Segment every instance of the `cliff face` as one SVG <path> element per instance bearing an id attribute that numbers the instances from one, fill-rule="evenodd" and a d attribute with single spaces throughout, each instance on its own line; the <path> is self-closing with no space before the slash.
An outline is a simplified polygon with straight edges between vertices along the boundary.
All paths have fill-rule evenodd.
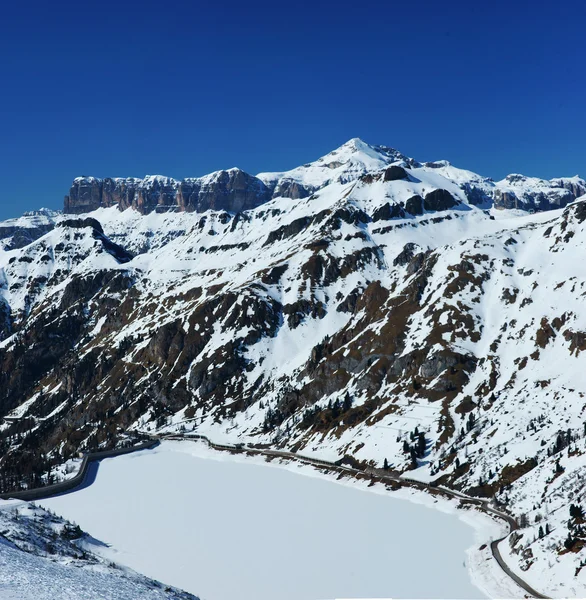
<path id="1" fill-rule="evenodd" d="M 493 195 L 494 207 L 504 209 L 517 209 L 533 211 L 541 211 L 562 208 L 586 193 L 586 181 L 578 177 L 543 180 L 536 178 L 532 178 L 517 174 L 512 174 L 496 184 Z"/>
<path id="2" fill-rule="evenodd" d="M 75 179 L 64 203 L 64 213 L 76 214 L 90 212 L 101 207 L 119 206 L 120 211 L 132 207 L 141 213 L 178 211 L 203 212 L 210 209 L 237 212 L 254 208 L 271 199 L 273 190 L 266 186 L 261 180 L 238 169 L 231 169 L 216 172 L 201 178 L 190 178 L 179 181 L 168 177 L 156 176 L 148 176 L 143 179 L 133 178 L 109 178 L 81 177 Z"/>

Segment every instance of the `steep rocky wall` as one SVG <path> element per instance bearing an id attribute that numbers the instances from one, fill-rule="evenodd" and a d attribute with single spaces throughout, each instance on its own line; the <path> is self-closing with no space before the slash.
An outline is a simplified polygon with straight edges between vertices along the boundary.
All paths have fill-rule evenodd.
<path id="1" fill-rule="evenodd" d="M 131 207 L 144 214 L 156 211 L 164 212 L 173 211 L 204 212 L 209 209 L 237 212 L 254 208 L 270 200 L 272 196 L 272 189 L 266 186 L 261 180 L 238 169 L 231 169 L 200 178 L 190 178 L 179 181 L 168 177 L 150 176 L 143 179 L 131 178 L 109 178 L 81 177 L 75 179 L 64 202 L 64 212 L 71 214 L 86 213 L 102 207 L 117 206 L 121 211 Z"/>

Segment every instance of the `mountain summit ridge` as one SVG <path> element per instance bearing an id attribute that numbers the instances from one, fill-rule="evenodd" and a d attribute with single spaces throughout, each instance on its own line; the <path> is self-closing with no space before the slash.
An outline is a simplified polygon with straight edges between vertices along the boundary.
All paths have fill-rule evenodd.
<path id="1" fill-rule="evenodd" d="M 148 175 L 143 178 L 127 177 L 106 178 L 88 177 L 76 177 L 64 202 L 64 212 L 74 214 L 89 212 L 104 207 L 117 206 L 121 211 L 131 207 L 144 214 L 155 211 L 202 212 L 209 210 L 225 210 L 232 213 L 253 209 L 278 197 L 296 200 L 307 197 L 326 186 L 335 183 L 348 183 L 368 174 L 375 174 L 394 164 L 408 170 L 419 169 L 440 173 L 450 181 L 456 181 L 472 203 L 492 202 L 497 208 L 512 208 L 531 211 L 563 207 L 586 192 L 586 182 L 578 177 L 553 179 L 549 181 L 513 174 L 496 183 L 490 178 L 455 167 L 448 161 L 442 160 L 421 163 L 391 147 L 369 144 L 358 138 L 353 138 L 314 161 L 286 171 L 264 172 L 252 175 L 236 167 L 218 171 L 199 177 L 190 177 L 179 180 L 161 175 Z M 525 185 L 519 185 L 520 177 Z"/>

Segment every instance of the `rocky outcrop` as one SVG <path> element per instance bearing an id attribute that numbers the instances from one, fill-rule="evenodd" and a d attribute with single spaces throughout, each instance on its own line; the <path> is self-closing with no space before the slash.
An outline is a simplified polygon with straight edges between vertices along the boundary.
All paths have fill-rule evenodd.
<path id="1" fill-rule="evenodd" d="M 405 206 L 405 210 L 410 214 L 415 216 L 423 214 L 423 198 L 418 195 L 414 195 L 406 201 Z"/>
<path id="2" fill-rule="evenodd" d="M 284 178 L 278 182 L 273 191 L 273 197 L 284 197 L 292 199 L 301 199 L 307 197 L 312 193 L 313 189 L 307 186 L 293 180 Z"/>
<path id="3" fill-rule="evenodd" d="M 469 203 L 478 206 L 486 205 L 488 208 L 492 203 L 492 199 L 490 195 L 484 189 L 480 187 L 467 182 L 460 184 L 460 186 L 466 197 Z"/>
<path id="4" fill-rule="evenodd" d="M 64 203 L 64 213 L 78 214 L 92 211 L 102 206 L 102 192 L 103 184 L 102 180 L 92 177 L 80 177 L 75 179 L 70 189 L 69 195 L 65 196 Z"/>
<path id="5" fill-rule="evenodd" d="M 394 218 L 403 218 L 405 215 L 405 211 L 402 203 L 392 205 L 388 202 L 373 212 L 372 219 L 375 222 L 382 220 L 390 220 Z"/>
<path id="6" fill-rule="evenodd" d="M 586 181 L 578 177 L 553 179 L 549 181 L 532 178 L 517 174 L 510 174 L 502 181 L 497 183 L 494 192 L 494 208 L 509 209 L 517 209 L 533 211 L 545 211 L 564 207 L 586 193 Z"/>
<path id="7" fill-rule="evenodd" d="M 117 206 L 121 211 L 131 207 L 142 213 L 176 211 L 203 212 L 210 210 L 238 212 L 254 208 L 270 200 L 274 192 L 259 179 L 238 169 L 230 169 L 199 178 L 190 178 L 179 181 L 168 177 L 156 176 L 148 176 L 143 179 L 131 178 L 106 178 L 84 177 L 76 178 L 64 203 L 64 212 L 70 214 L 79 214 L 89 212 L 104 207 Z M 302 197 L 308 193 L 300 187 L 291 186 L 288 191 L 291 197 Z"/>
<path id="8" fill-rule="evenodd" d="M 410 263 L 414 256 L 418 247 L 416 243 L 406 243 L 404 247 L 400 254 L 394 259 L 393 264 L 395 266 L 405 266 Z"/>
<path id="9" fill-rule="evenodd" d="M 402 166 L 392 165 L 385 170 L 384 175 L 384 181 L 394 181 L 399 180 L 408 179 L 408 173 Z"/>
<path id="10" fill-rule="evenodd" d="M 578 177 L 572 178 L 562 178 L 552 179 L 551 182 L 553 186 L 563 188 L 567 190 L 576 198 L 586 194 L 586 181 Z"/>
<path id="11" fill-rule="evenodd" d="M 3 244 L 6 250 L 12 250 L 22 248 L 26 246 L 50 231 L 54 228 L 53 222 L 32 227 L 12 226 L 0 226 L 0 240 L 6 240 L 6 243 Z"/>
<path id="12" fill-rule="evenodd" d="M 183 210 L 202 212 L 209 210 L 224 210 L 230 212 L 239 212 L 252 209 L 270 200 L 272 196 L 272 192 L 261 180 L 238 169 L 231 169 L 227 171 L 220 171 L 209 176 L 198 179 L 185 180 L 181 183 L 178 203 Z M 190 188 L 189 201 L 185 202 L 184 190 Z"/>
<path id="13" fill-rule="evenodd" d="M 424 204 L 424 209 L 428 211 L 440 211 L 447 210 L 456 206 L 458 202 L 447 190 L 441 189 L 437 189 L 425 195 Z"/>
<path id="14" fill-rule="evenodd" d="M 140 179 L 132 178 L 107 178 L 103 180 L 102 193 L 102 206 L 117 206 L 122 210 L 134 205 L 137 194 L 138 187 L 141 181 Z"/>

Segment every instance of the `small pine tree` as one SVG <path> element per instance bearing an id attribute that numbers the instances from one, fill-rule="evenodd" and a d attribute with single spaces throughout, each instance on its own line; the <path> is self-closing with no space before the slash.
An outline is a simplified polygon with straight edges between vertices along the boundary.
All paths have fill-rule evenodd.
<path id="1" fill-rule="evenodd" d="M 346 393 L 343 404 L 343 411 L 345 412 L 349 410 L 352 406 L 352 400 L 349 394 L 350 393 Z"/>
<path id="2" fill-rule="evenodd" d="M 426 442 L 425 435 L 422 431 L 418 434 L 417 443 L 417 455 L 422 458 L 425 454 L 426 446 Z"/>
<path id="3" fill-rule="evenodd" d="M 385 458 L 384 461 L 383 468 L 384 470 L 388 470 L 389 468 L 389 466 L 387 458 Z"/>
<path id="4" fill-rule="evenodd" d="M 417 459 L 417 455 L 415 449 L 416 448 L 410 448 L 410 456 L 411 462 L 413 467 L 416 468 L 418 464 Z"/>
<path id="5" fill-rule="evenodd" d="M 540 526 L 539 529 L 539 534 L 538 534 L 540 539 L 544 537 L 544 531 L 542 526 Z"/>
<path id="6" fill-rule="evenodd" d="M 569 513 L 570 511 L 570 516 L 576 520 L 582 521 L 584 518 L 584 512 L 581 506 L 572 504 L 570 506 Z"/>
<path id="7" fill-rule="evenodd" d="M 338 399 L 336 399 L 333 405 L 332 411 L 332 415 L 335 419 L 336 418 L 339 416 L 340 408 L 340 403 Z"/>

